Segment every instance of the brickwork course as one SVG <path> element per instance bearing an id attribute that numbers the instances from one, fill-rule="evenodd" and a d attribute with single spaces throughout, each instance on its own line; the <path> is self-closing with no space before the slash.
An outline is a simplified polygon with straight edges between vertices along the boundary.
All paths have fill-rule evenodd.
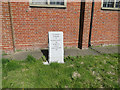
<path id="1" fill-rule="evenodd" d="M 2 2 L 2 46 L 2 50 L 6 52 L 6 53 L 10 53 L 14 51 L 15 50 L 34 50 L 42 48 L 48 48 L 48 32 L 51 31 L 62 31 L 64 34 L 64 47 L 78 47 L 82 49 L 88 48 L 89 35 L 90 31 L 90 27 L 92 6 L 92 2 L 67 2 L 67 7 L 65 8 L 50 8 L 30 7 L 29 2 Z M 101 2 L 95 2 L 94 5 L 94 9 L 92 26 L 91 39 L 91 44 L 92 46 L 105 45 L 117 44 L 118 46 L 119 42 L 118 41 L 120 37 L 119 32 L 120 32 L 119 28 L 120 24 L 120 11 L 114 10 L 102 10 L 101 7 Z"/>

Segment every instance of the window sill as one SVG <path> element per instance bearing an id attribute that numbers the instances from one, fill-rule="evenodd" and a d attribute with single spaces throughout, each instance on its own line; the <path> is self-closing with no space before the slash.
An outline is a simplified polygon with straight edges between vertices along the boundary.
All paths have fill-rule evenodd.
<path id="1" fill-rule="evenodd" d="M 103 10 L 107 10 L 118 11 L 120 10 L 120 8 L 102 8 L 104 7 L 100 8 Z"/>
<path id="2" fill-rule="evenodd" d="M 46 7 L 49 8 L 47 7 L 53 8 L 51 7 L 56 8 L 54 7 L 59 8 L 66 8 L 68 6 L 64 5 L 30 5 L 30 7 Z"/>

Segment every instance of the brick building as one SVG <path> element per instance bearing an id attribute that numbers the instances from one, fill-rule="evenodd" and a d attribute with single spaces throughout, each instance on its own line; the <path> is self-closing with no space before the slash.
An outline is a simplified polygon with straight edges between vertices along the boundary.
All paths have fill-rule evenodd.
<path id="1" fill-rule="evenodd" d="M 106 1 L 104 0 L 100 2 L 69 2 L 69 0 L 67 2 L 64 0 L 55 0 L 57 1 L 51 0 L 32 0 L 31 2 L 28 0 L 28 2 L 2 2 L 2 50 L 8 53 L 13 51 L 16 50 L 27 50 L 43 48 L 47 48 L 48 46 L 48 32 L 51 31 L 63 31 L 64 35 L 64 47 L 78 47 L 82 49 L 87 48 L 88 48 L 89 44 L 90 44 L 94 46 L 100 45 L 119 44 L 118 42 L 118 38 L 120 37 L 119 33 L 120 23 L 120 18 L 119 14 L 120 6 L 119 0 L 114 0 L 113 2 L 109 0 Z M 40 2 L 35 2 L 37 1 L 42 1 Z M 46 2 L 41 2 L 44 1 Z"/>

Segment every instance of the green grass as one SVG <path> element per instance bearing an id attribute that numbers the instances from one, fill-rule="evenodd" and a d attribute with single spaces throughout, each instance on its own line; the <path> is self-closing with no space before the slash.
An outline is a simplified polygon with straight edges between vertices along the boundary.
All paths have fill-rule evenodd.
<path id="1" fill-rule="evenodd" d="M 0 88 L 2 88 L 2 63 L 0 58 Z"/>
<path id="2" fill-rule="evenodd" d="M 52 63 L 49 65 L 43 65 L 42 63 L 42 59 L 38 60 L 31 56 L 29 56 L 23 61 L 19 61 L 4 59 L 2 60 L 3 66 L 3 73 L 2 80 L 3 88 L 102 88 L 100 87 L 109 88 L 117 88 L 119 87 L 118 82 L 118 74 L 120 74 L 120 72 L 118 72 L 118 58 L 120 58 L 120 55 L 116 54 L 103 54 L 105 55 L 93 56 L 75 57 L 70 57 L 70 56 L 64 59 L 65 61 L 65 63 L 64 64 Z"/>
<path id="3" fill-rule="evenodd" d="M 16 52 L 25 51 L 20 49 L 18 50 L 16 50 Z"/>

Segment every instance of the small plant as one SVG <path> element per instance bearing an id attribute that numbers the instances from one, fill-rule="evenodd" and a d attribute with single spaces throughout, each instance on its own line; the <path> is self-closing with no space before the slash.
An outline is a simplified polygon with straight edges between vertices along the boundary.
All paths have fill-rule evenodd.
<path id="1" fill-rule="evenodd" d="M 73 56 L 69 56 L 64 59 L 65 62 L 70 61 L 75 61 L 76 59 L 77 58 Z"/>
<path id="2" fill-rule="evenodd" d="M 26 59 L 28 62 L 35 62 L 36 60 L 33 56 L 29 55 L 28 55 Z"/>
<path id="3" fill-rule="evenodd" d="M 68 49 L 68 47 L 64 47 L 64 49 Z"/>
<path id="4" fill-rule="evenodd" d="M 16 50 L 16 52 L 19 52 L 24 50 Z"/>
<path id="5" fill-rule="evenodd" d="M 2 65 L 4 65 L 9 62 L 10 62 L 9 59 L 4 59 L 3 57 L 2 61 Z"/>
<path id="6" fill-rule="evenodd" d="M 3 51 L 2 54 L 2 56 L 7 55 L 9 55 Z"/>
<path id="7" fill-rule="evenodd" d="M 43 62 L 46 62 L 47 61 L 45 56 L 43 54 L 42 58 Z"/>

